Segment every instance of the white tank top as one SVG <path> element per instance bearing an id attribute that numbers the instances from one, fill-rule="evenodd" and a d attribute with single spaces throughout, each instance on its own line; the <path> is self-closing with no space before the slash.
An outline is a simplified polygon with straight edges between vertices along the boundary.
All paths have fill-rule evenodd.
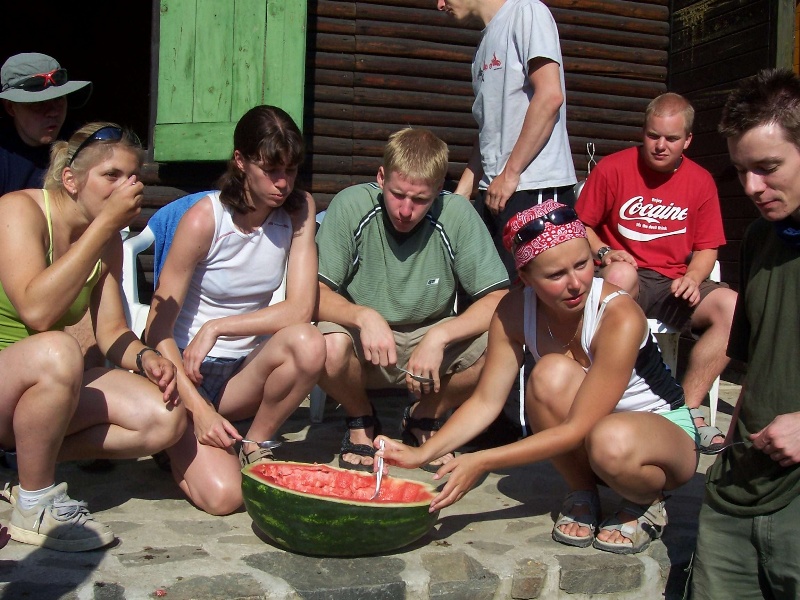
<path id="1" fill-rule="evenodd" d="M 243 233 L 232 222 L 232 209 L 220 203 L 218 192 L 209 194 L 214 212 L 215 232 L 208 254 L 197 266 L 192 277 L 183 306 L 175 324 L 174 337 L 179 348 L 184 350 L 204 322 L 221 317 L 251 313 L 269 305 L 273 292 L 278 289 L 283 279 L 293 232 L 291 219 L 283 208 L 274 209 L 265 222 L 251 233 Z M 245 355 L 257 346 L 264 336 L 219 337 L 209 356 L 235 358 Z"/>
<path id="2" fill-rule="evenodd" d="M 640 345 L 638 357 L 625 392 L 613 412 L 636 411 L 662 412 L 670 409 L 671 404 L 676 407 L 683 403 L 683 390 L 672 377 L 664 364 L 654 338 L 648 329 Z M 616 297 L 627 293 L 621 290 L 610 294 L 601 300 L 603 280 L 594 277 L 584 311 L 581 335 L 581 346 L 592 365 L 593 357 L 590 347 L 607 304 Z M 536 344 L 536 306 L 537 298 L 531 287 L 525 287 L 524 292 L 524 330 L 525 342 L 536 361 L 540 358 Z"/>

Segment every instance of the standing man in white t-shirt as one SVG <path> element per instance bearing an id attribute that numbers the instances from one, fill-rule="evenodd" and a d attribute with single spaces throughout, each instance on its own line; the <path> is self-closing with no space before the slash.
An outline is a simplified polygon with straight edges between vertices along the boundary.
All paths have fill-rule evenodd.
<path id="1" fill-rule="evenodd" d="M 502 245 L 502 231 L 508 219 L 518 212 L 549 199 L 573 205 L 576 179 L 567 133 L 563 65 L 557 28 L 549 9 L 539 0 L 438 0 L 438 8 L 460 21 L 479 19 L 485 26 L 472 65 L 472 79 L 475 98 L 472 111 L 480 130 L 470 159 L 455 192 L 470 198 L 477 184 L 479 191 L 475 205 L 487 226 L 512 280 L 517 279 L 513 258 Z"/>

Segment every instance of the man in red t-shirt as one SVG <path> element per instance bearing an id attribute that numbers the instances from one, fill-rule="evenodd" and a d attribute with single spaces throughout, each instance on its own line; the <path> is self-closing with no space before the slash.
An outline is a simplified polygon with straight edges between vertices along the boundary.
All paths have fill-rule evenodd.
<path id="1" fill-rule="evenodd" d="M 710 173 L 682 154 L 691 143 L 694 111 L 690 103 L 678 94 L 666 93 L 653 100 L 646 109 L 642 146 L 620 151 L 604 158 L 590 174 L 576 204 L 576 210 L 587 227 L 591 246 L 599 262 L 602 277 L 626 290 L 636 298 L 649 318 L 656 318 L 678 329 L 690 329 L 701 334 L 690 355 L 682 383 L 687 406 L 691 409 L 703 446 L 724 442 L 721 430 L 706 424 L 699 406 L 713 383 L 727 365 L 726 347 L 737 294 L 726 286 L 707 280 L 717 260 L 717 250 L 725 241 L 716 186 Z"/>

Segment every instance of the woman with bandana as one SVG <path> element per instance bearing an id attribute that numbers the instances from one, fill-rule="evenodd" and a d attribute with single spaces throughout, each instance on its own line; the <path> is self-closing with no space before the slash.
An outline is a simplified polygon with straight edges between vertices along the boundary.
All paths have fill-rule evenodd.
<path id="1" fill-rule="evenodd" d="M 486 365 L 474 394 L 454 413 L 443 428 L 419 448 L 408 447 L 379 435 L 374 446 L 385 441 L 385 462 L 411 469 L 470 441 L 497 417 L 518 373 L 526 345 L 537 361 L 526 386 L 526 412 L 536 434 L 507 445 L 458 456 L 438 470 L 435 478 L 450 477 L 431 505 L 431 511 L 443 508 L 462 498 L 486 472 L 550 459 L 571 490 L 564 500 L 552 533 L 554 540 L 572 546 L 595 548 L 621 554 L 638 553 L 659 537 L 667 523 L 664 491 L 679 487 L 694 475 L 697 463 L 697 432 L 680 388 L 664 364 L 643 312 L 626 292 L 594 276 L 594 264 L 585 229 L 573 209 L 551 200 L 516 214 L 504 228 L 504 244 L 512 254 L 523 286 L 502 299 L 490 326 Z M 623 497 L 619 508 L 601 523 L 597 485 L 602 482 Z"/>

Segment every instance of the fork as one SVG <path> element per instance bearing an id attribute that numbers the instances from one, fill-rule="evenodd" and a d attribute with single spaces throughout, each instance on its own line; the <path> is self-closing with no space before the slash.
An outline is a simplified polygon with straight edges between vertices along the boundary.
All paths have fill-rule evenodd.
<path id="1" fill-rule="evenodd" d="M 736 441 L 725 444 L 718 445 L 714 445 L 704 448 L 697 448 L 696 451 L 704 455 L 716 455 L 721 453 L 729 448 L 729 447 L 746 443 L 743 441 Z"/>
<path id="2" fill-rule="evenodd" d="M 241 442 L 246 443 L 251 443 L 256 445 L 261 448 L 268 449 L 273 449 L 278 447 L 282 445 L 283 441 L 281 440 L 254 441 L 242 438 Z"/>
<path id="3" fill-rule="evenodd" d="M 378 456 L 377 461 L 376 486 L 374 494 L 370 497 L 370 501 L 374 499 L 378 496 L 380 489 L 383 474 L 384 460 L 383 456 Z M 381 450 L 383 450 L 385 446 L 385 442 L 382 438 L 379 444 Z"/>
<path id="4" fill-rule="evenodd" d="M 412 373 L 406 369 L 405 369 L 396 365 L 395 366 L 396 369 L 407 374 L 411 376 L 411 378 L 421 383 L 433 384 L 434 380 L 433 378 L 426 377 L 421 375 L 417 375 Z"/>

